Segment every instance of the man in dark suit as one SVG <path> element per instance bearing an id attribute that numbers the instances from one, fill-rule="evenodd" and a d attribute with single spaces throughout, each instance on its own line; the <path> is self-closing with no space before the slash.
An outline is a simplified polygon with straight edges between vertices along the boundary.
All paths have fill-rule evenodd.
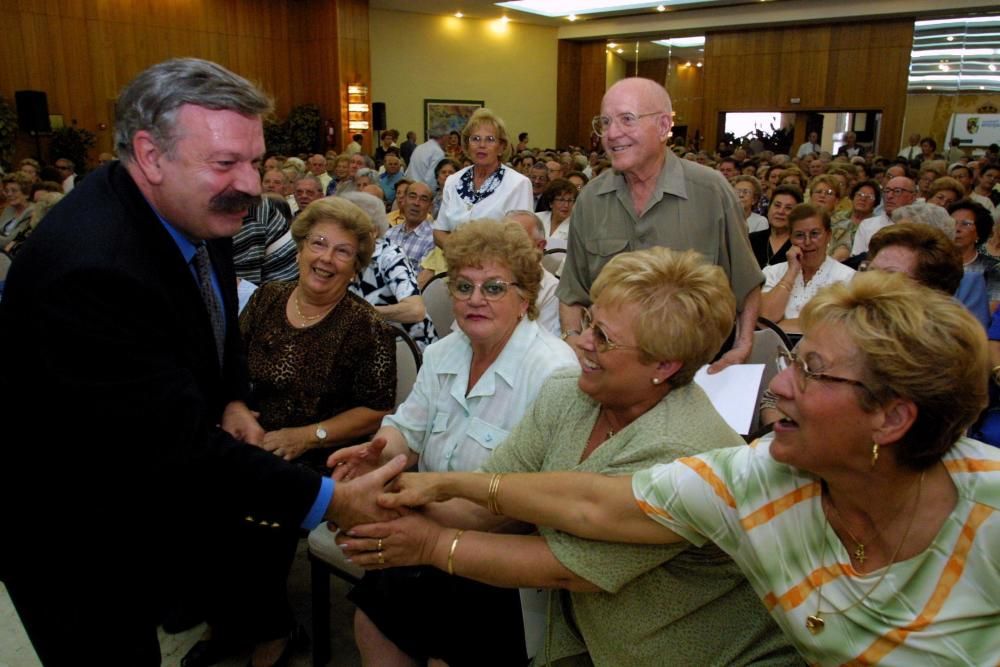
<path id="1" fill-rule="evenodd" d="M 159 651 L 155 630 L 164 590 L 226 551 L 217 539 L 236 525 L 253 524 L 263 533 L 311 528 L 325 518 L 347 526 L 384 513 L 373 504 L 378 489 L 402 468 L 401 460 L 353 484 L 337 484 L 236 439 L 245 427 L 226 413 L 227 403 L 247 397 L 248 388 L 236 317 L 236 285 L 229 240 L 261 189 L 256 164 L 264 150 L 261 117 L 271 109 L 270 100 L 244 79 L 206 60 L 183 59 L 164 62 L 143 72 L 120 94 L 114 138 L 120 159 L 92 173 L 49 214 L 12 266 L 0 310 L 0 349 L 6 350 L 0 401 L 4 411 L 3 463 L 0 467 L 0 513 L 5 535 L 0 555 L 0 574 L 44 665 L 158 665 Z"/>

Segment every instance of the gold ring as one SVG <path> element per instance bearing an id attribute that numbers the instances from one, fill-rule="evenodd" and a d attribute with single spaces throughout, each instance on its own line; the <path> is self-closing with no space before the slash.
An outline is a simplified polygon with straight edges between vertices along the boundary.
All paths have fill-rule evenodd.
<path id="1" fill-rule="evenodd" d="M 383 550 L 383 542 L 382 538 L 378 538 L 377 543 L 377 551 L 380 552 Z"/>
<path id="2" fill-rule="evenodd" d="M 379 565 L 383 565 L 385 561 L 384 556 L 382 551 L 378 551 L 377 556 L 378 554 L 378 563 Z"/>

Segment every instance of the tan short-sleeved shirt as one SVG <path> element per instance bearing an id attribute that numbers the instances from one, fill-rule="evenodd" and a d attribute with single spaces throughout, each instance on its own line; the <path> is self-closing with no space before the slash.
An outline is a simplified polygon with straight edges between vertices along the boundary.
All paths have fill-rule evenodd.
<path id="1" fill-rule="evenodd" d="M 680 250 L 694 249 L 725 271 L 738 303 L 763 283 L 763 276 L 750 248 L 745 220 L 734 191 L 719 173 L 690 161 L 682 160 L 666 150 L 666 160 L 651 199 L 641 216 L 637 215 L 624 175 L 608 169 L 582 190 L 573 211 L 573 224 L 569 231 L 568 252 L 557 295 L 562 303 L 588 305 L 590 287 L 604 265 L 619 253 L 659 246 Z"/>

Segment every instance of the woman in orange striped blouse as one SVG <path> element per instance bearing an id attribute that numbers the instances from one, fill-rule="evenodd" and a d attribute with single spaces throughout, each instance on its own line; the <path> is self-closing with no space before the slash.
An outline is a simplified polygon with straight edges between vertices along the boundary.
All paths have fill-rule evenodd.
<path id="1" fill-rule="evenodd" d="M 620 477 L 567 473 L 495 476 L 470 474 L 403 476 L 389 502 L 412 505 L 459 496 L 502 510 L 505 515 L 593 539 L 648 543 L 686 540 L 698 545 L 712 540 L 733 557 L 784 631 L 808 661 L 816 664 L 997 665 L 1000 653 L 1000 450 L 961 436 L 985 405 L 989 364 L 982 327 L 957 303 L 898 274 L 866 273 L 822 291 L 801 312 L 805 337 L 771 385 L 782 417 L 771 436 L 748 447 L 723 449 Z M 462 545 L 449 553 L 450 543 L 436 544 L 461 571 Z"/>

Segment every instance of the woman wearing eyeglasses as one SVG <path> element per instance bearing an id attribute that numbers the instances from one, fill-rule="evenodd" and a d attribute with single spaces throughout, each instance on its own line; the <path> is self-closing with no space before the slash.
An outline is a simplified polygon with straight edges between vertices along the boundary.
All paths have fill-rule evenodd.
<path id="1" fill-rule="evenodd" d="M 561 239 L 565 243 L 569 236 L 570 218 L 579 190 L 569 179 L 558 178 L 550 182 L 543 193 L 542 200 L 549 206 L 549 210 L 536 212 L 538 216 L 542 221 L 546 233 L 546 237 L 550 239 Z"/>
<path id="2" fill-rule="evenodd" d="M 329 474 L 324 464 L 334 446 L 355 442 L 374 431 L 395 402 L 396 371 L 394 337 L 370 304 L 347 290 L 352 280 L 371 260 L 374 242 L 373 226 L 367 214 L 343 198 L 333 197 L 312 202 L 293 222 L 290 230 L 298 249 L 298 281 L 267 283 L 256 290 L 240 317 L 240 328 L 245 347 L 252 391 L 246 402 L 237 400 L 226 407 L 221 426 L 237 439 Z M 253 521 L 238 536 L 246 561 L 229 564 L 209 596 L 212 604 L 207 613 L 212 635 L 196 643 L 181 663 L 186 667 L 211 665 L 235 650 L 238 638 L 257 643 L 253 664 L 283 664 L 290 652 L 294 622 L 284 588 L 298 542 L 294 533 L 270 536 Z"/>
<path id="3" fill-rule="evenodd" d="M 792 247 L 787 252 L 787 261 L 764 267 L 765 284 L 762 292 L 761 315 L 775 322 L 789 333 L 800 333 L 797 319 L 802 308 L 821 288 L 833 283 L 850 281 L 856 271 L 827 256 L 827 247 L 831 232 L 830 216 L 826 210 L 808 202 L 794 207 L 788 217 Z"/>
<path id="4" fill-rule="evenodd" d="M 665 664 L 712 666 L 801 664 L 733 563 L 717 547 L 641 547 L 605 544 L 544 530 L 538 535 L 496 534 L 531 531 L 531 526 L 514 526 L 492 512 L 461 501 L 433 506 L 423 515 L 412 515 L 390 523 L 357 528 L 339 540 L 355 562 L 366 567 L 419 564 L 432 565 L 445 572 L 497 585 L 550 588 L 546 634 L 535 664 L 591 664 L 602 666 L 658 667 Z M 587 471 L 621 475 L 725 445 L 738 446 L 743 440 L 728 427 L 693 380 L 696 370 L 711 360 L 730 331 L 735 314 L 735 300 L 724 272 L 693 251 L 682 253 L 659 247 L 615 256 L 602 270 L 591 288 L 592 306 L 583 313 L 579 368 L 555 373 L 511 436 L 480 467 L 487 472 Z M 434 546 L 446 545 L 443 561 Z"/>
<path id="5" fill-rule="evenodd" d="M 822 291 L 801 313 L 805 334 L 796 353 L 770 384 L 782 416 L 771 434 L 752 445 L 722 449 L 624 476 L 582 474 L 508 475 L 497 481 L 489 474 L 402 475 L 393 504 L 417 505 L 459 497 L 497 508 L 507 516 L 590 538 L 649 544 L 675 543 L 716 544 L 737 561 L 774 617 L 808 663 L 820 665 L 994 665 L 1000 663 L 1000 609 L 996 556 L 1000 548 L 1000 450 L 962 436 L 986 404 L 989 364 L 985 334 L 977 321 L 951 297 L 921 286 L 902 275 L 871 271 Z M 464 560 L 474 546 L 463 537 L 451 558 L 456 573 L 466 574 Z M 431 549 L 438 563 L 450 552 L 447 538 Z"/>
<path id="6" fill-rule="evenodd" d="M 848 211 L 843 211 L 834 215 L 831 221 L 831 239 L 828 245 L 828 254 L 837 261 L 844 261 L 850 257 L 855 233 L 862 222 L 872 216 L 874 210 L 881 202 L 881 190 L 877 182 L 873 180 L 866 180 L 856 184 L 851 191 L 852 208 Z"/>
<path id="7" fill-rule="evenodd" d="M 339 450 L 328 459 L 336 480 L 350 478 L 402 453 L 423 471 L 475 470 L 480 468 L 526 414 L 546 379 L 557 369 L 576 366 L 576 357 L 568 345 L 538 326 L 536 300 L 542 277 L 537 249 L 519 223 L 479 220 L 462 225 L 450 236 L 444 250 L 455 317 L 459 329 L 427 348 L 413 391 L 393 415 L 385 418 L 372 443 Z M 399 569 L 367 576 L 351 595 L 358 607 L 354 634 L 365 665 L 398 665 L 438 658 L 452 667 L 463 665 L 516 665 L 526 661 L 520 601 L 517 590 L 504 590 L 426 570 Z"/>
<path id="8" fill-rule="evenodd" d="M 474 219 L 501 219 L 508 210 L 534 210 L 531 180 L 501 162 L 510 159 L 511 148 L 505 123 L 489 109 L 484 108 L 476 111 L 463 129 L 462 136 L 463 148 L 473 164 L 449 176 L 442 191 L 442 201 L 434 225 L 435 243 L 442 248 L 448 235 L 462 225 Z"/>

